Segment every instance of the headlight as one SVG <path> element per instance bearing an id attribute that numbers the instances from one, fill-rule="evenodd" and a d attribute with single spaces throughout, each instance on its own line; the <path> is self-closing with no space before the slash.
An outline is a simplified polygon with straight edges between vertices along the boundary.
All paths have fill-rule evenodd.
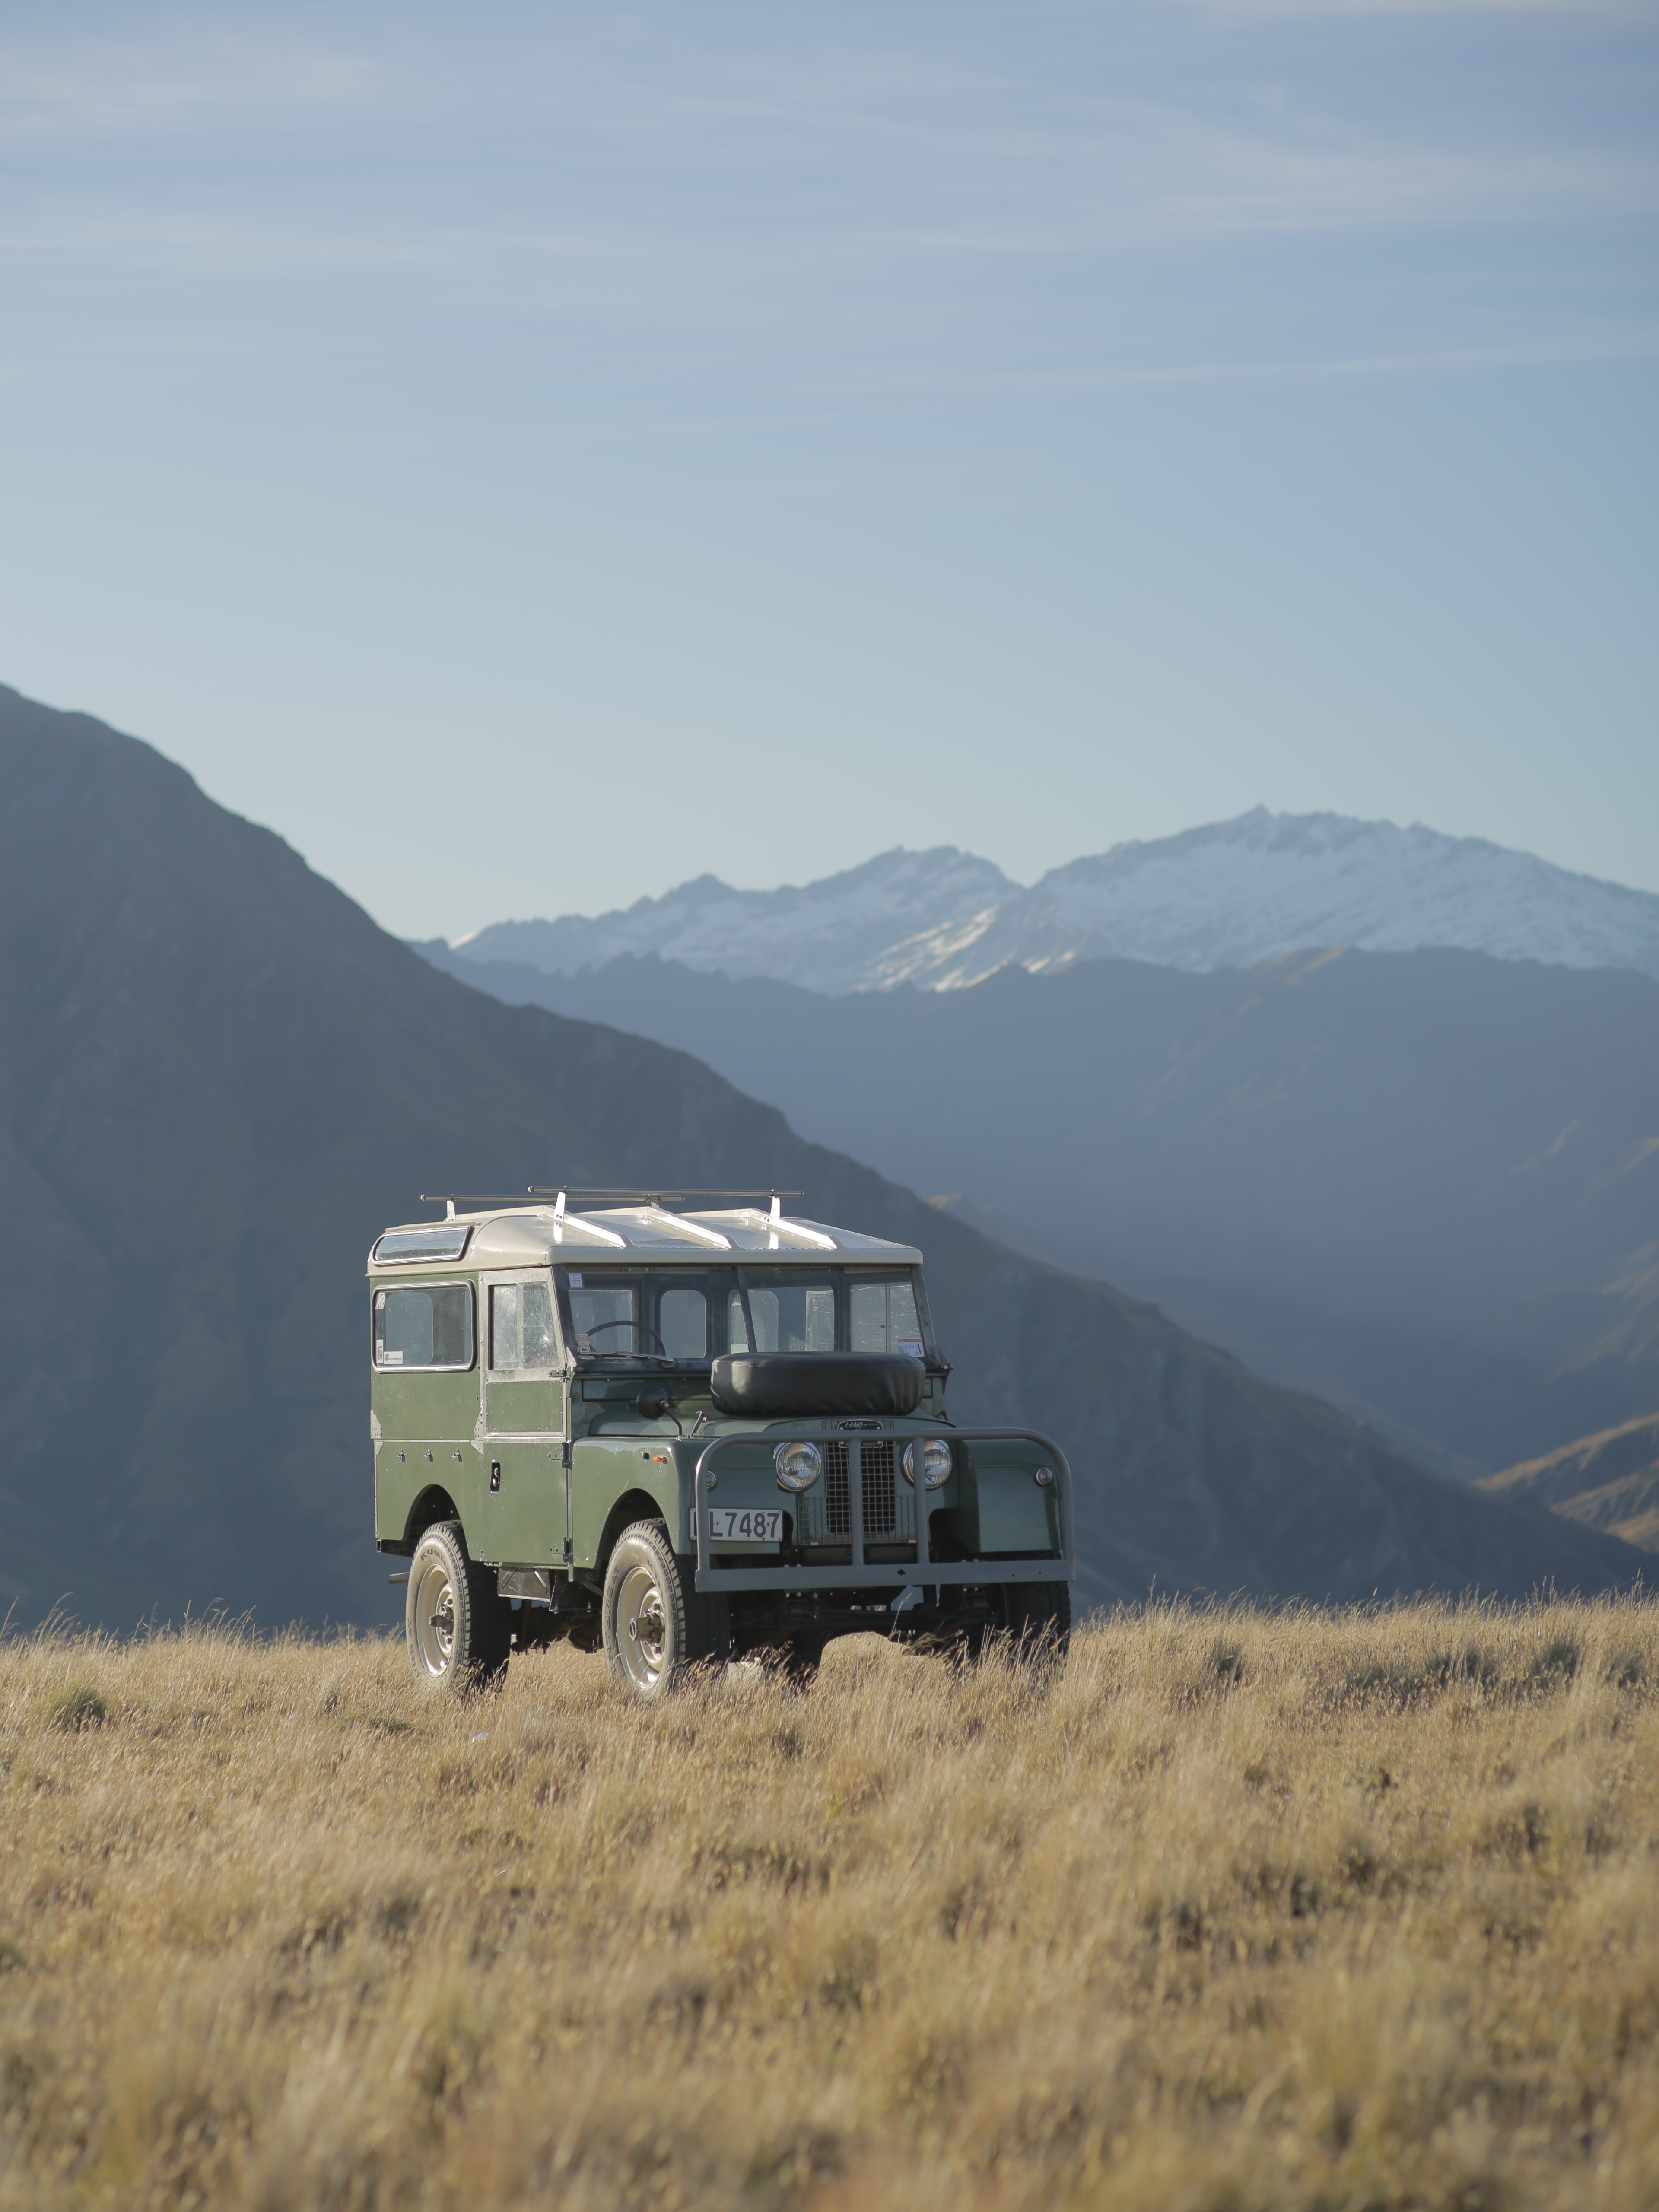
<path id="1" fill-rule="evenodd" d="M 947 1439 L 927 1438 L 921 1446 L 922 1474 L 925 1486 L 930 1489 L 939 1488 L 948 1478 L 951 1470 L 951 1449 Z M 907 1480 L 915 1485 L 916 1444 L 906 1443 L 902 1455 L 902 1470 Z"/>
<path id="2" fill-rule="evenodd" d="M 817 1480 L 822 1469 L 822 1454 L 818 1446 L 810 1441 L 793 1441 L 779 1443 L 775 1449 L 774 1459 L 779 1484 L 793 1492 L 804 1492 Z"/>

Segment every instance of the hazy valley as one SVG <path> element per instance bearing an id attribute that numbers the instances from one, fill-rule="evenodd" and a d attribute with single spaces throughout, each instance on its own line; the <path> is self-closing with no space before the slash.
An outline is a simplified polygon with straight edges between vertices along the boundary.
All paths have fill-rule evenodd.
<path id="1" fill-rule="evenodd" d="M 501 994 L 629 1029 L 697 1054 L 747 1091 L 779 1106 L 799 1131 L 939 1196 L 1001 1241 L 1126 1286 L 1267 1375 L 1329 1398 L 1450 1471 L 1489 1473 L 1659 1407 L 1659 981 L 1631 970 L 1577 970 L 1455 951 L 1300 955 L 1260 969 L 1197 974 L 1144 963 L 1087 961 L 1045 975 L 1012 967 L 969 988 L 823 995 L 764 978 L 735 981 L 655 959 L 624 959 L 569 977 L 432 950 L 432 957 Z"/>

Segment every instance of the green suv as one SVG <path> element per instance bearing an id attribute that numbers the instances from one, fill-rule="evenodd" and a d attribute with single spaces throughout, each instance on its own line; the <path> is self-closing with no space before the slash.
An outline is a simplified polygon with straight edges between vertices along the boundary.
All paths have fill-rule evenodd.
<path id="1" fill-rule="evenodd" d="M 783 1213 L 782 1198 L 708 1211 L 690 1203 L 741 1194 L 556 1193 L 386 1231 L 369 1254 L 372 1413 L 377 1547 L 407 1561 L 406 1638 L 416 1678 L 449 1692 L 497 1674 L 513 1650 L 561 1636 L 605 1651 L 615 1681 L 641 1700 L 659 1698 L 696 1663 L 780 1651 L 810 1663 L 835 1635 L 870 1631 L 973 1648 L 998 1630 L 1022 1653 L 1064 1650 L 1075 1565 L 1070 1470 L 1055 1443 L 1034 1431 L 957 1428 L 945 1407 L 949 1367 L 933 1340 L 918 1250 Z"/>

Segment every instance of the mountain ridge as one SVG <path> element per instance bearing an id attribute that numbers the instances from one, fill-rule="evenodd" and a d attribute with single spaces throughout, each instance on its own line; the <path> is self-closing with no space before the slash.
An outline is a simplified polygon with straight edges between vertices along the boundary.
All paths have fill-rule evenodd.
<path id="1" fill-rule="evenodd" d="M 1659 1552 L 1659 1413 L 1577 1440 L 1562 1449 L 1484 1478 L 1480 1486 L 1490 1494 L 1540 1504 L 1584 1527 L 1601 1529 L 1650 1552 Z"/>
<path id="2" fill-rule="evenodd" d="M 1029 889 L 1014 884 L 994 864 L 947 846 L 917 854 L 901 846 L 832 877 L 771 891 L 735 890 L 708 874 L 602 916 L 493 923 L 446 948 L 464 960 L 526 963 L 547 973 L 574 974 L 624 955 L 658 955 L 696 969 L 788 981 L 831 995 L 911 985 L 933 991 L 970 988 L 1007 965 L 1041 973 L 1102 957 L 1139 959 L 1197 972 L 1256 965 L 1302 951 L 1346 945 L 1378 952 L 1444 946 L 1574 968 L 1630 968 L 1659 977 L 1659 896 L 1593 878 L 1486 841 L 1329 814 L 1276 815 L 1261 806 L 1237 818 L 1154 841 L 1132 841 L 1052 870 Z"/>

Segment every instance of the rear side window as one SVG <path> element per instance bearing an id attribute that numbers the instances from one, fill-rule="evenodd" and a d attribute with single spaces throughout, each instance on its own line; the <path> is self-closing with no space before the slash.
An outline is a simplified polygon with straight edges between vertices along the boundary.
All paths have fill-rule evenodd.
<path id="1" fill-rule="evenodd" d="M 378 1289 L 374 1298 L 374 1356 L 376 1367 L 397 1369 L 470 1368 L 473 1355 L 473 1287 L 466 1282 L 441 1285 Z"/>

